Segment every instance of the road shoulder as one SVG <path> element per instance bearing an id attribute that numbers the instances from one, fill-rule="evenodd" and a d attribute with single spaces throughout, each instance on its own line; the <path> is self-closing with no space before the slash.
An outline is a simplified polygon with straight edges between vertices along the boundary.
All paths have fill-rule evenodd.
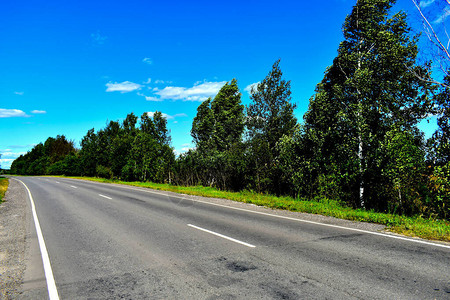
<path id="1" fill-rule="evenodd" d="M 23 188 L 18 181 L 10 179 L 9 186 L 5 196 L 4 201 L 0 206 L 0 299 L 11 299 L 16 297 L 20 292 L 26 265 L 27 237 L 27 225 L 31 217 L 27 200 L 27 197 Z"/>

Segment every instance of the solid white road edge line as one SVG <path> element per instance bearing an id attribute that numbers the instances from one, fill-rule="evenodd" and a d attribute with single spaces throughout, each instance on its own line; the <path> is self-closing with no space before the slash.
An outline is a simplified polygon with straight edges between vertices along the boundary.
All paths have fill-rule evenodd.
<path id="1" fill-rule="evenodd" d="M 101 194 L 98 195 L 100 196 L 107 199 L 112 200 L 112 198 Z"/>
<path id="2" fill-rule="evenodd" d="M 190 224 L 188 224 L 188 226 L 205 232 L 215 235 L 220 237 L 246 246 L 251 248 L 255 248 L 256 246 L 253 245 L 236 239 L 220 234 L 203 228 Z"/>
<path id="3" fill-rule="evenodd" d="M 23 181 L 14 178 L 13 179 L 18 181 L 22 183 L 25 187 L 28 193 L 29 198 L 31 203 L 32 213 L 34 221 L 40 249 L 47 285 L 49 297 L 50 300 L 58 300 L 59 297 L 54 278 L 53 273 L 51 266 L 49 257 L 43 236 L 40 226 L 33 198 L 31 193 L 29 189 Z"/>
<path id="4" fill-rule="evenodd" d="M 224 205 L 204 201 L 200 200 L 190 199 L 189 200 L 200 203 L 231 209 L 241 211 L 262 215 L 274 217 L 289 220 L 306 223 L 328 227 L 346 230 L 352 231 L 379 236 L 412 242 L 422 244 L 438 247 L 450 249 L 449 245 L 434 243 L 423 240 L 410 238 L 394 235 L 371 231 L 330 224 L 328 224 L 312 221 L 300 219 L 284 216 L 276 215 L 268 213 L 256 211 Z M 146 190 L 146 188 L 139 188 L 126 186 L 117 184 L 116 186 L 120 188 L 127 189 L 136 190 L 159 195 L 167 196 L 169 195 L 151 190 Z M 178 198 L 183 199 L 190 195 L 181 196 L 171 195 L 170 197 Z M 87 182 L 95 184 L 104 185 L 108 183 L 101 183 L 97 182 L 87 181 Z"/>

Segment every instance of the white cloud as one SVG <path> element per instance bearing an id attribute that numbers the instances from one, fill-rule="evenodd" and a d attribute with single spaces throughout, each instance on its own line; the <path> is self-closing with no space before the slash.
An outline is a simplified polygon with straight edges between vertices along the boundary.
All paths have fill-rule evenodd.
<path id="1" fill-rule="evenodd" d="M 256 89 L 257 85 L 261 82 L 255 82 L 257 83 L 253 83 L 244 88 L 244 92 L 245 91 L 249 94 L 251 94 L 251 89 L 253 89 L 251 88 Z"/>
<path id="2" fill-rule="evenodd" d="M 1 159 L 0 160 L 1 168 L 4 169 L 10 169 L 12 162 L 20 156 L 25 154 L 28 152 L 12 152 L 11 149 L 6 149 L 4 150 L 0 150 Z"/>
<path id="3" fill-rule="evenodd" d="M 429 0 L 427 1 L 420 1 L 419 7 L 420 6 L 421 8 L 425 8 L 427 7 L 435 2 L 435 0 Z"/>
<path id="4" fill-rule="evenodd" d="M 24 155 L 28 152 L 16 152 L 6 151 L 10 149 L 8 149 L 4 151 L 6 152 L 0 151 L 0 155 L 2 156 L 2 159 L 11 159 L 13 160 L 17 158 L 21 155 Z"/>
<path id="5" fill-rule="evenodd" d="M 186 117 L 188 116 L 184 113 L 181 113 L 173 115 L 169 115 L 165 113 L 162 113 L 162 117 L 168 120 L 172 120 L 179 117 Z M 147 112 L 147 113 L 149 117 L 153 117 L 155 113 L 156 112 Z"/>
<path id="6" fill-rule="evenodd" d="M 23 94 L 24 96 L 24 92 L 22 91 L 18 92 L 20 91 L 15 91 L 14 94 L 22 96 Z"/>
<path id="7" fill-rule="evenodd" d="M 162 89 L 154 89 L 154 93 L 164 100 L 169 99 L 175 100 L 192 101 L 205 101 L 208 97 L 212 97 L 216 95 L 220 89 L 227 81 L 223 81 L 221 82 L 205 82 L 201 83 L 197 82 L 194 86 L 190 88 L 169 86 Z"/>
<path id="8" fill-rule="evenodd" d="M 160 102 L 164 100 L 161 99 L 153 96 L 147 96 L 141 93 L 137 93 L 138 96 L 146 97 L 144 98 L 148 101 Z"/>
<path id="9" fill-rule="evenodd" d="M 174 82 L 171 81 L 157 80 L 156 79 L 155 84 L 171 84 Z"/>
<path id="10" fill-rule="evenodd" d="M 43 110 L 34 110 L 32 111 L 31 112 L 31 113 L 36 114 L 46 114 L 47 112 Z"/>
<path id="11" fill-rule="evenodd" d="M 142 61 L 147 64 L 151 65 L 153 62 L 151 58 L 146 57 L 146 59 L 145 57 Z"/>
<path id="12" fill-rule="evenodd" d="M 438 24 L 443 23 L 446 19 L 446 18 L 450 16 L 450 10 L 445 10 L 443 14 L 438 17 L 439 18 L 435 20 L 434 23 Z"/>
<path id="13" fill-rule="evenodd" d="M 29 117 L 26 113 L 21 110 L 15 109 L 4 109 L 0 108 L 0 118 L 20 117 Z"/>
<path id="14" fill-rule="evenodd" d="M 152 80 L 151 78 L 148 78 L 147 81 L 143 82 L 143 84 L 149 84 L 153 81 Z"/>
<path id="15" fill-rule="evenodd" d="M 94 43 L 95 44 L 100 45 L 104 44 L 105 40 L 106 42 L 107 37 L 106 36 L 102 36 L 97 30 L 97 33 L 92 33 L 91 36 L 92 40 Z"/>
<path id="16" fill-rule="evenodd" d="M 0 163 L 1 169 L 10 169 L 12 162 L 16 159 L 0 159 Z"/>
<path id="17" fill-rule="evenodd" d="M 115 83 L 110 82 L 106 84 L 107 87 L 106 92 L 113 92 L 117 91 L 123 93 L 132 92 L 130 91 L 139 90 L 142 86 L 139 84 L 128 81 L 123 81 L 125 82 L 119 83 L 115 82 Z"/>

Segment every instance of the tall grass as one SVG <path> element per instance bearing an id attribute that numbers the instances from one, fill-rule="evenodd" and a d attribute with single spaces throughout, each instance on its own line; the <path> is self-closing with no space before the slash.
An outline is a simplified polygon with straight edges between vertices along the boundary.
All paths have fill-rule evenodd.
<path id="1" fill-rule="evenodd" d="M 195 186 L 188 187 L 165 184 L 159 184 L 148 182 L 124 182 L 98 178 L 84 177 L 71 177 L 71 178 L 88 180 L 109 183 L 115 183 L 148 188 L 192 195 L 215 198 L 222 198 L 240 202 L 249 203 L 270 208 L 324 215 L 349 220 L 364 222 L 370 222 L 385 225 L 389 231 L 409 236 L 450 242 L 450 222 L 446 220 L 425 219 L 421 217 L 409 217 L 358 209 L 354 209 L 347 207 L 336 201 L 324 198 L 316 199 L 313 201 L 302 199 L 296 199 L 289 197 L 278 197 L 271 195 L 255 193 L 250 191 L 234 192 L 221 191 L 211 187 Z"/>
<path id="2" fill-rule="evenodd" d="M 7 178 L 1 177 L 0 178 L 0 203 L 2 202 L 5 195 L 6 191 L 8 187 L 9 182 Z"/>

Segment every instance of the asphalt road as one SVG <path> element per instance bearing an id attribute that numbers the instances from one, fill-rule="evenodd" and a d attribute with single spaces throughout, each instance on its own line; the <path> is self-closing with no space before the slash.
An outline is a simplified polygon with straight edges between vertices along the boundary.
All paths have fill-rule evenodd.
<path id="1" fill-rule="evenodd" d="M 446 246 L 427 244 L 333 226 L 315 224 L 254 211 L 252 207 L 233 208 L 189 197 L 181 198 L 168 193 L 130 187 L 65 179 L 37 177 L 19 178 L 24 182 L 32 194 L 49 257 L 57 291 L 61 299 L 350 299 L 450 299 L 450 247 Z M 31 243 L 21 299 L 46 299 L 48 293 L 35 231 L 30 234 Z"/>

